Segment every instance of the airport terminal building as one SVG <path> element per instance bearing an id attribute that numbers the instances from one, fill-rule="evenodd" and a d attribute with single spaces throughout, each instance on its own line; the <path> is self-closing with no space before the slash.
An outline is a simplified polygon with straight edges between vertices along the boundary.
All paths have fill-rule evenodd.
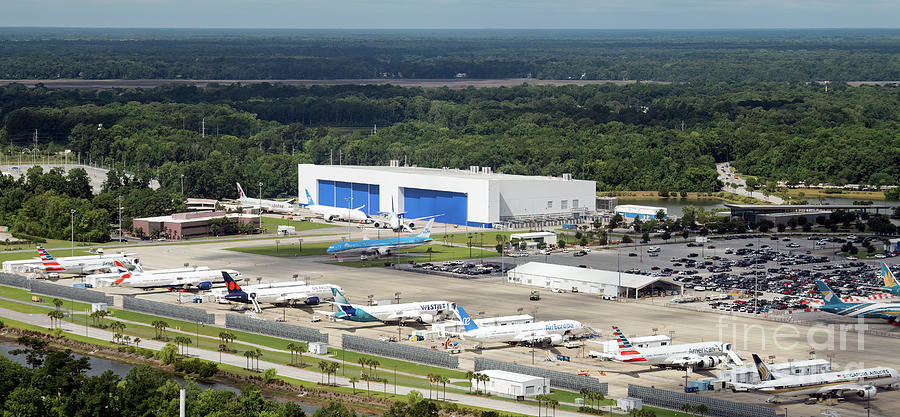
<path id="1" fill-rule="evenodd" d="M 552 224 L 592 218 L 596 212 L 595 181 L 576 180 L 567 175 L 560 177 L 547 177 L 512 175 L 493 173 L 491 168 L 474 166 L 467 170 L 400 166 L 397 161 L 392 161 L 390 166 L 360 166 L 300 164 L 298 168 L 299 188 L 298 193 L 303 201 L 307 190 L 317 204 L 344 208 L 365 206 L 360 210 L 372 215 L 388 211 L 393 207 L 410 219 L 438 215 L 436 222 L 486 228 L 538 223 Z"/>

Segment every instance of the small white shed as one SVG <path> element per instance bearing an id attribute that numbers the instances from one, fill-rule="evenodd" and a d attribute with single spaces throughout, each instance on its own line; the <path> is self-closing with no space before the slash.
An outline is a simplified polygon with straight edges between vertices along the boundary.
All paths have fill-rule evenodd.
<path id="1" fill-rule="evenodd" d="M 314 354 L 327 355 L 328 344 L 324 342 L 311 342 L 308 344 L 309 348 L 309 352 Z"/>
<path id="2" fill-rule="evenodd" d="M 532 397 L 541 394 L 548 394 L 550 391 L 549 379 L 545 378 L 522 374 L 499 370 L 484 370 L 479 373 L 487 375 L 490 379 L 484 385 L 487 391 L 493 394 L 511 397 Z"/>
<path id="3" fill-rule="evenodd" d="M 642 408 L 642 400 L 638 398 L 628 397 L 617 399 L 617 408 L 629 413 L 632 409 L 641 410 Z"/>

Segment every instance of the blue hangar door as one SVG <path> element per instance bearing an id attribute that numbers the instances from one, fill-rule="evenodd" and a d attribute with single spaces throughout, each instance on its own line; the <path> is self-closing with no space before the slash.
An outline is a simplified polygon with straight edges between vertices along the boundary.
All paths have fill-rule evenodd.
<path id="1" fill-rule="evenodd" d="M 431 216 L 442 215 L 435 220 L 444 223 L 465 225 L 467 221 L 467 195 L 463 193 L 450 192 L 427 189 L 408 188 L 404 188 L 404 203 L 403 208 L 406 213 L 404 217 L 411 218 L 417 218 Z"/>
<path id="2" fill-rule="evenodd" d="M 361 210 L 370 215 L 378 214 L 380 210 L 379 198 L 380 194 L 380 189 L 379 185 L 325 180 L 318 180 L 318 204 L 323 205 L 343 208 L 347 208 L 352 200 L 353 209 L 364 206 Z"/>

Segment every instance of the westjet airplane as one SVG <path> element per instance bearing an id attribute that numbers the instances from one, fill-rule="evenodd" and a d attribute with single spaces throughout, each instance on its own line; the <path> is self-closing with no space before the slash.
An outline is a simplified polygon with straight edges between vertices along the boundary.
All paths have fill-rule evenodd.
<path id="1" fill-rule="evenodd" d="M 354 305 L 349 302 L 338 288 L 332 288 L 335 304 L 339 307 L 337 312 L 320 312 L 338 319 L 361 322 L 400 322 L 406 320 L 413 320 L 423 323 L 433 323 L 437 319 L 447 314 L 455 308 L 455 304 L 448 301 L 434 301 L 394 304 L 379 306 L 368 306 Z"/>
<path id="2" fill-rule="evenodd" d="M 339 220 L 346 220 L 352 222 L 362 222 L 367 223 L 372 220 L 368 215 L 361 210 L 365 205 L 352 209 L 329 206 L 319 205 L 315 203 L 308 190 L 306 190 L 307 204 L 300 204 L 300 207 L 304 207 L 316 214 L 322 216 L 322 218 L 329 222 Z"/>
<path id="3" fill-rule="evenodd" d="M 618 362 L 656 366 L 662 368 L 678 368 L 707 369 L 714 368 L 730 358 L 738 366 L 742 365 L 742 361 L 738 355 L 731 350 L 731 344 L 719 342 L 705 342 L 645 348 L 635 348 L 617 326 L 612 326 L 619 345 L 617 354 L 600 354 L 601 357 Z"/>
<path id="4" fill-rule="evenodd" d="M 817 280 L 816 284 L 822 296 L 824 303 L 819 309 L 832 314 L 851 317 L 876 318 L 886 319 L 891 323 L 897 323 L 900 316 L 900 303 L 849 302 L 845 302 L 840 299 L 824 281 Z"/>
<path id="5" fill-rule="evenodd" d="M 289 214 L 293 212 L 295 208 L 291 201 L 280 201 L 257 198 L 252 198 L 247 196 L 239 183 L 237 183 L 237 187 L 239 196 L 238 201 L 242 207 L 258 209 L 258 210 L 268 212 Z"/>
<path id="6" fill-rule="evenodd" d="M 430 236 L 434 219 L 431 219 L 418 236 L 408 236 L 392 238 L 370 239 L 334 243 L 327 248 L 326 252 L 332 254 L 350 253 L 373 254 L 380 256 L 388 256 L 392 250 L 399 248 L 416 247 L 430 242 L 433 240 Z"/>
<path id="7" fill-rule="evenodd" d="M 900 372 L 893 368 L 879 367 L 854 370 L 849 370 L 809 375 L 783 375 L 772 373 L 758 355 L 752 354 L 761 382 L 757 384 L 745 384 L 737 383 L 733 384 L 733 390 L 749 390 L 772 394 L 776 396 L 803 396 L 824 397 L 833 396 L 842 397 L 848 393 L 855 394 L 862 399 L 870 399 L 875 397 L 879 386 L 896 386 L 900 380 Z"/>
<path id="8" fill-rule="evenodd" d="M 586 327 L 576 320 L 559 320 L 496 326 L 489 326 L 479 327 L 469 316 L 462 307 L 457 306 L 455 312 L 459 319 L 464 325 L 465 331 L 456 335 L 465 340 L 472 340 L 481 343 L 508 343 L 514 345 L 521 343 L 539 343 L 548 342 L 553 345 L 557 345 L 569 338 L 580 335 L 586 331 Z"/>

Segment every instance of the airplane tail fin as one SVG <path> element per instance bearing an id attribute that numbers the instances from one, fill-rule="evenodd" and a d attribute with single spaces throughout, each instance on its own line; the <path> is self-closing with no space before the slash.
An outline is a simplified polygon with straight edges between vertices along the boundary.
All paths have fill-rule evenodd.
<path id="1" fill-rule="evenodd" d="M 239 198 L 243 198 L 246 197 L 246 196 L 240 184 L 241 183 L 237 183 L 236 182 L 239 196 Z"/>
<path id="2" fill-rule="evenodd" d="M 759 375 L 761 381 L 767 381 L 776 379 L 773 373 L 769 369 L 767 365 L 763 362 L 757 354 L 753 354 L 753 359 Z"/>
<path id="3" fill-rule="evenodd" d="M 339 289 L 335 288 L 331 288 L 332 293 L 334 297 L 336 303 L 341 304 L 350 304 L 343 294 Z"/>
<path id="4" fill-rule="evenodd" d="M 881 270 L 885 287 L 897 287 L 898 285 L 897 281 L 893 273 L 889 267 L 886 263 L 881 263 Z"/>
<path id="5" fill-rule="evenodd" d="M 821 294 L 824 301 L 825 305 L 840 305 L 844 303 L 823 280 L 816 280 L 816 284 L 818 289 Z"/>
<path id="6" fill-rule="evenodd" d="M 239 285 L 231 276 L 227 271 L 222 271 L 223 280 L 226 284 L 226 288 L 229 295 L 233 295 L 240 294 L 244 292 Z"/>
<path id="7" fill-rule="evenodd" d="M 463 324 L 466 331 L 470 331 L 478 329 L 478 327 L 475 323 L 465 311 L 461 306 L 456 306 L 456 313 L 458 317 Z"/>
<path id="8" fill-rule="evenodd" d="M 55 259 L 40 243 L 36 243 L 36 248 L 40 256 L 43 261 L 51 261 Z"/>
<path id="9" fill-rule="evenodd" d="M 114 285 L 120 285 L 127 279 L 131 278 L 132 274 L 129 272 L 127 270 L 121 262 L 117 261 L 115 261 L 115 265 L 120 268 L 124 271 L 118 280 L 114 281 Z"/>
<path id="10" fill-rule="evenodd" d="M 307 199 L 307 205 L 315 205 L 315 203 L 308 189 L 305 190 L 305 191 Z"/>
<path id="11" fill-rule="evenodd" d="M 420 237 L 425 237 L 427 238 L 431 236 L 432 228 L 435 219 L 431 218 L 420 234 Z"/>
<path id="12" fill-rule="evenodd" d="M 642 354 L 634 348 L 634 347 L 621 330 L 616 326 L 612 326 L 618 343 L 618 354 L 627 357 L 622 361 L 627 362 L 637 362 L 646 361 Z"/>

